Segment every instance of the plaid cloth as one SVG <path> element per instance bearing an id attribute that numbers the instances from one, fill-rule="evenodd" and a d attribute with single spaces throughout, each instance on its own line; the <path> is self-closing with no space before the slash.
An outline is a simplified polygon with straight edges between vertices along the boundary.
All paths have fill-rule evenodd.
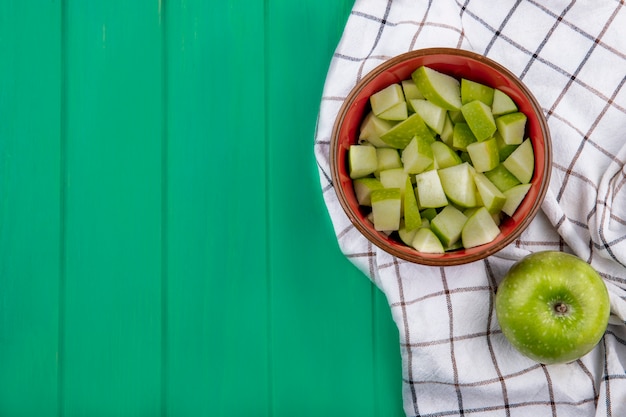
<path id="1" fill-rule="evenodd" d="M 626 186 L 626 8 L 623 0 L 583 1 L 501 0 L 497 2 L 470 0 L 356 0 L 341 40 L 331 63 L 322 99 L 314 149 L 320 173 L 322 191 L 342 252 L 384 292 L 399 330 L 403 372 L 403 403 L 407 416 L 438 416 L 461 415 L 486 416 L 626 416 Z M 551 130 L 554 155 L 550 188 L 539 215 L 521 237 L 495 256 L 468 265 L 440 268 L 415 265 L 386 254 L 372 245 L 353 227 L 339 205 L 330 176 L 328 152 L 332 127 L 341 104 L 357 81 L 383 61 L 409 50 L 441 46 L 462 48 L 484 54 L 512 70 L 531 89 L 542 106 Z M 497 285 L 513 262 L 534 251 L 551 249 L 574 253 L 599 270 L 610 291 L 612 306 L 611 322 L 603 340 L 591 353 L 571 364 L 543 366 L 520 355 L 505 341 L 494 315 L 494 295 Z"/>

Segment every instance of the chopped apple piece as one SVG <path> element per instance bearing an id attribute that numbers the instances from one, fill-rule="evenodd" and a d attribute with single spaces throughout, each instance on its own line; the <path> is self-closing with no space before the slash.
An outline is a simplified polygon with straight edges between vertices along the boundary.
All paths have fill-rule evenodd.
<path id="1" fill-rule="evenodd" d="M 453 130 L 452 147 L 456 150 L 462 151 L 463 152 L 467 150 L 467 146 L 472 143 L 477 141 L 468 124 L 464 122 L 459 122 L 454 125 Z"/>
<path id="2" fill-rule="evenodd" d="M 411 105 L 416 113 L 420 115 L 428 127 L 430 127 L 437 134 L 442 134 L 445 124 L 447 112 L 444 108 L 440 107 L 425 99 L 411 99 Z"/>
<path id="3" fill-rule="evenodd" d="M 460 81 L 449 75 L 437 71 L 427 67 L 423 66 L 412 72 L 412 78 L 420 91 L 424 97 L 433 103 L 447 110 L 460 110 L 462 105 L 461 100 Z"/>
<path id="4" fill-rule="evenodd" d="M 380 172 L 380 180 L 384 188 L 399 188 L 402 196 L 404 193 L 405 185 L 406 181 L 409 177 L 407 173 L 405 173 L 403 168 L 394 168 L 386 170 Z"/>
<path id="5" fill-rule="evenodd" d="M 384 120 L 394 121 L 398 121 L 405 120 L 408 116 L 408 110 L 406 101 L 402 101 L 388 109 L 378 115 L 378 117 Z"/>
<path id="6" fill-rule="evenodd" d="M 522 143 L 524 137 L 527 118 L 524 113 L 518 112 L 510 113 L 499 117 L 495 119 L 496 126 L 504 142 L 509 145 L 518 145 Z"/>
<path id="7" fill-rule="evenodd" d="M 353 179 L 367 176 L 373 173 L 377 168 L 377 161 L 376 148 L 368 145 L 351 145 L 349 149 L 349 163 L 350 177 Z"/>
<path id="8" fill-rule="evenodd" d="M 381 171 L 389 169 L 398 168 L 402 168 L 403 166 L 398 150 L 393 148 L 376 148 L 377 156 L 377 162 L 378 166 L 377 171 Z"/>
<path id="9" fill-rule="evenodd" d="M 432 143 L 431 142 L 430 146 L 432 150 L 433 157 L 436 163 L 438 169 L 446 168 L 455 165 L 462 163 L 460 156 L 450 147 L 444 143 L 440 141 L 436 141 Z"/>
<path id="10" fill-rule="evenodd" d="M 491 112 L 491 108 L 479 100 L 475 100 L 462 106 L 461 110 L 466 121 L 477 140 L 478 141 L 482 141 L 492 137 L 496 129 L 496 124 L 493 116 Z"/>
<path id="11" fill-rule="evenodd" d="M 404 149 L 409 143 L 413 137 L 418 136 L 435 140 L 431 132 L 419 114 L 415 113 L 406 119 L 396 124 L 389 130 L 380 136 L 380 139 L 388 145 L 398 149 Z"/>
<path id="12" fill-rule="evenodd" d="M 380 136 L 385 133 L 397 123 L 378 118 L 371 110 L 364 119 L 360 127 L 359 141 L 366 141 L 378 148 L 390 146 L 385 143 L 385 142 L 380 139 Z"/>
<path id="13" fill-rule="evenodd" d="M 427 228 L 418 228 L 415 234 L 412 242 L 412 246 L 421 253 L 439 254 L 443 254 L 444 250 L 443 246 L 441 242 L 431 229 Z"/>
<path id="14" fill-rule="evenodd" d="M 467 218 L 460 210 L 451 205 L 444 207 L 430 223 L 431 229 L 439 239 L 444 247 L 445 248 L 449 247 L 458 241 L 461 237 L 462 230 Z"/>
<path id="15" fill-rule="evenodd" d="M 371 206 L 371 193 L 375 190 L 384 188 L 382 184 L 379 179 L 375 178 L 367 177 L 362 178 L 358 178 L 353 181 L 354 189 L 357 200 L 360 205 L 367 206 Z"/>
<path id="16" fill-rule="evenodd" d="M 520 184 L 503 192 L 506 198 L 506 201 L 501 211 L 510 216 L 514 216 L 513 215 L 519 206 L 530 189 L 533 184 Z"/>
<path id="17" fill-rule="evenodd" d="M 426 170 L 433 162 L 433 154 L 430 141 L 427 140 L 422 137 L 415 136 L 402 152 L 401 159 L 404 166 L 404 172 L 411 174 L 417 174 Z"/>
<path id="18" fill-rule="evenodd" d="M 467 147 L 467 151 L 471 160 L 472 166 L 479 172 L 485 172 L 494 169 L 500 162 L 498 147 L 495 137 L 484 141 L 471 143 Z"/>
<path id="19" fill-rule="evenodd" d="M 435 170 L 421 172 L 415 176 L 417 193 L 417 198 L 420 208 L 438 208 L 448 205 L 448 200 L 442 186 L 440 178 Z"/>
<path id="20" fill-rule="evenodd" d="M 474 180 L 483 205 L 491 213 L 498 213 L 502 208 L 506 200 L 506 196 L 482 173 L 478 172 L 474 174 Z"/>
<path id="21" fill-rule="evenodd" d="M 522 183 L 529 183 L 532 178 L 534 167 L 534 154 L 532 144 L 530 139 L 526 139 L 522 144 L 518 146 L 516 150 L 512 152 L 510 156 L 501 164 L 518 179 Z"/>
<path id="22" fill-rule="evenodd" d="M 398 83 L 394 83 L 371 95 L 370 100 L 372 111 L 377 116 L 396 105 L 399 103 L 405 102 L 404 95 L 401 85 Z"/>
<path id="23" fill-rule="evenodd" d="M 474 182 L 472 169 L 468 162 L 446 168 L 437 170 L 445 194 L 451 202 L 461 207 L 473 207 L 477 205 L 476 190 L 476 186 Z"/>
<path id="24" fill-rule="evenodd" d="M 403 204 L 403 211 L 405 226 L 407 230 L 411 231 L 417 229 L 422 223 L 414 188 L 410 178 L 407 177 L 405 187 L 404 197 Z"/>
<path id="25" fill-rule="evenodd" d="M 475 100 L 479 100 L 487 105 L 491 107 L 494 99 L 494 89 L 486 85 L 470 80 L 463 78 L 461 81 L 461 98 L 462 104 L 466 104 L 470 102 Z"/>
<path id="26" fill-rule="evenodd" d="M 470 248 L 482 245 L 491 242 L 500 234 L 500 230 L 492 216 L 485 207 L 480 207 L 468 218 L 461 232 L 461 236 L 463 247 Z"/>
<path id="27" fill-rule="evenodd" d="M 513 100 L 505 93 L 499 89 L 495 89 L 494 92 L 492 107 L 492 113 L 494 117 L 509 113 L 518 111 L 517 107 Z"/>
<path id="28" fill-rule="evenodd" d="M 487 177 L 499 190 L 503 192 L 521 183 L 520 181 L 504 167 L 502 163 L 495 168 L 489 171 L 483 172 Z"/>
<path id="29" fill-rule="evenodd" d="M 411 105 L 410 100 L 415 99 L 423 99 L 423 96 L 412 79 L 406 79 L 402 80 L 401 84 L 404 94 L 405 100 L 408 106 L 408 109 L 414 112 L 415 111 Z"/>
<path id="30" fill-rule="evenodd" d="M 401 190 L 398 188 L 386 188 L 382 189 L 374 190 L 371 195 L 373 222 L 375 230 L 380 231 L 389 231 L 398 230 L 400 226 L 401 214 Z"/>

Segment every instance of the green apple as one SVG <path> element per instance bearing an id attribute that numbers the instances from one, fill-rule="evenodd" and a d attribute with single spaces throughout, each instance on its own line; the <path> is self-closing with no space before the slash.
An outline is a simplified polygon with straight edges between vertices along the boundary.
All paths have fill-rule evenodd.
<path id="1" fill-rule="evenodd" d="M 413 247 L 420 252 L 427 253 L 441 254 L 444 253 L 444 248 L 441 242 L 430 228 L 425 227 L 417 229 L 412 242 Z"/>
<path id="2" fill-rule="evenodd" d="M 360 126 L 359 141 L 361 142 L 366 141 L 379 148 L 382 147 L 388 147 L 389 145 L 380 139 L 380 136 L 390 130 L 396 123 L 391 121 L 380 119 L 370 111 L 367 114 Z"/>
<path id="3" fill-rule="evenodd" d="M 400 121 L 406 119 L 408 116 L 408 110 L 406 101 L 401 101 L 378 115 L 378 117 L 384 120 L 395 121 Z"/>
<path id="4" fill-rule="evenodd" d="M 403 213 L 405 226 L 408 231 L 411 231 L 416 229 L 420 226 L 422 222 L 414 187 L 410 178 L 407 176 L 406 180 L 405 187 L 403 202 Z"/>
<path id="5" fill-rule="evenodd" d="M 367 206 L 371 206 L 371 194 L 373 190 L 385 188 L 382 184 L 379 179 L 375 178 L 367 177 L 359 178 L 353 180 L 353 184 L 356 197 L 360 205 Z"/>
<path id="6" fill-rule="evenodd" d="M 475 100 L 462 106 L 461 110 L 466 121 L 477 140 L 478 141 L 482 141 L 491 137 L 497 129 L 495 120 L 491 112 L 491 108 L 480 100 Z"/>
<path id="7" fill-rule="evenodd" d="M 376 231 L 389 231 L 398 230 L 400 226 L 401 214 L 401 190 L 398 188 L 385 188 L 381 189 L 375 190 L 371 193 L 372 212 L 374 227 Z"/>
<path id="8" fill-rule="evenodd" d="M 468 145 L 477 141 L 477 140 L 470 128 L 468 124 L 464 122 L 458 122 L 453 126 L 452 139 L 452 147 L 456 150 L 462 151 L 466 151 Z"/>
<path id="9" fill-rule="evenodd" d="M 489 171 L 484 172 L 485 176 L 501 191 L 504 192 L 509 189 L 521 183 L 515 176 L 506 169 L 502 163 L 493 169 Z"/>
<path id="10" fill-rule="evenodd" d="M 520 353 L 540 363 L 547 364 L 570 363 L 589 353 L 599 342 L 607 329 L 610 312 L 610 305 L 608 291 L 600 275 L 587 263 L 576 256 L 556 251 L 541 251 L 527 256 L 514 264 L 506 274 L 497 289 L 495 301 L 496 316 L 505 337 Z"/>
<path id="11" fill-rule="evenodd" d="M 378 164 L 375 146 L 365 145 L 351 145 L 349 149 L 349 165 L 350 177 L 354 179 L 367 176 L 377 170 Z"/>
<path id="12" fill-rule="evenodd" d="M 525 184 L 519 184 L 508 189 L 503 192 L 506 200 L 502 208 L 502 212 L 512 217 L 515 212 L 532 186 L 529 182 Z"/>
<path id="13" fill-rule="evenodd" d="M 476 185 L 478 194 L 482 201 L 484 207 L 492 214 L 501 211 L 506 201 L 506 196 L 482 173 L 478 172 L 474 174 L 474 181 Z"/>
<path id="14" fill-rule="evenodd" d="M 384 134 L 380 135 L 380 139 L 389 146 L 400 149 L 404 149 L 415 136 L 418 136 L 434 140 L 434 138 L 431 132 L 418 113 L 414 113 L 406 119 L 396 124 Z"/>
<path id="15" fill-rule="evenodd" d="M 405 79 L 401 81 L 401 85 L 404 93 L 405 100 L 410 110 L 414 111 L 410 103 L 410 100 L 415 99 L 423 99 L 423 96 L 412 79 Z"/>
<path id="16" fill-rule="evenodd" d="M 430 141 L 420 136 L 416 136 L 411 141 L 401 152 L 401 160 L 403 164 L 405 172 L 409 174 L 419 174 L 433 164 L 433 154 Z"/>
<path id="17" fill-rule="evenodd" d="M 496 118 L 495 122 L 497 130 L 500 134 L 504 142 L 509 145 L 517 145 L 521 144 L 524 138 L 527 119 L 526 114 L 519 112 L 514 112 Z"/>
<path id="18" fill-rule="evenodd" d="M 435 162 L 438 169 L 446 168 L 455 165 L 462 163 L 462 161 L 460 157 L 452 148 L 441 141 L 436 141 L 430 144 L 430 145 Z"/>
<path id="19" fill-rule="evenodd" d="M 465 162 L 464 163 L 437 170 L 445 194 L 451 202 L 464 208 L 477 206 L 477 195 L 476 186 L 474 180 L 474 171 L 469 163 Z"/>
<path id="20" fill-rule="evenodd" d="M 462 105 L 461 100 L 460 81 L 449 75 L 437 71 L 428 67 L 422 66 L 414 71 L 411 77 L 424 97 L 433 103 L 447 110 L 460 110 Z"/>
<path id="21" fill-rule="evenodd" d="M 418 203 L 421 208 L 437 208 L 447 206 L 449 203 L 441 183 L 440 178 L 436 170 L 429 170 L 416 175 L 415 177 Z"/>
<path id="22" fill-rule="evenodd" d="M 470 248 L 482 245 L 491 242 L 500 234 L 500 230 L 497 224 L 489 212 L 486 207 L 479 207 L 469 216 L 461 231 L 461 240 L 464 248 Z"/>
<path id="23" fill-rule="evenodd" d="M 491 106 L 493 117 L 497 116 L 518 111 L 518 109 L 514 101 L 505 93 L 499 89 L 495 89 L 494 91 L 492 107 Z"/>
<path id="24" fill-rule="evenodd" d="M 468 218 L 458 209 L 451 205 L 448 205 L 441 210 L 432 220 L 430 224 L 431 229 L 439 239 L 445 248 L 449 247 L 456 243 L 461 238 L 462 230 Z"/>
<path id="25" fill-rule="evenodd" d="M 392 168 L 380 172 L 380 176 L 379 178 L 384 188 L 396 188 L 400 189 L 402 195 L 404 195 L 406 181 L 410 176 L 405 172 L 403 168 Z"/>
<path id="26" fill-rule="evenodd" d="M 404 93 L 400 84 L 398 83 L 394 83 L 371 95 L 370 100 L 372 111 L 377 116 L 400 103 L 405 103 Z"/>
<path id="27" fill-rule="evenodd" d="M 469 155 L 473 167 L 479 172 L 485 172 L 494 169 L 500 162 L 500 156 L 497 142 L 495 138 L 492 138 L 481 142 L 474 142 L 468 145 L 466 149 Z"/>
<path id="28" fill-rule="evenodd" d="M 491 107 L 493 102 L 494 96 L 494 89 L 486 85 L 467 79 L 463 78 L 461 81 L 461 100 L 463 104 L 465 104 L 475 100 L 479 100 Z"/>
<path id="29" fill-rule="evenodd" d="M 442 134 L 445 125 L 447 114 L 447 110 L 425 99 L 412 99 L 410 102 L 415 112 L 419 114 L 429 128 L 430 127 L 437 134 Z"/>
<path id="30" fill-rule="evenodd" d="M 506 160 L 502 162 L 502 165 L 518 179 L 522 183 L 528 183 L 532 178 L 534 170 L 534 152 L 530 139 L 526 139 L 523 143 L 516 148 Z"/>
<path id="31" fill-rule="evenodd" d="M 391 148 L 376 148 L 377 156 L 377 164 L 378 166 L 377 171 L 381 171 L 394 168 L 401 168 L 403 167 L 401 159 L 400 154 L 397 149 Z"/>

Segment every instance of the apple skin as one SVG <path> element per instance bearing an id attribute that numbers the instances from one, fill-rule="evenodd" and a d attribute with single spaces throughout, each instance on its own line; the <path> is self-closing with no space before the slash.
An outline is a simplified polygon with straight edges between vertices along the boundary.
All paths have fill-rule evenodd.
<path id="1" fill-rule="evenodd" d="M 572 362 L 587 354 L 596 346 L 603 336 L 607 327 L 610 313 L 610 304 L 607 288 L 599 274 L 587 263 L 576 256 L 557 251 L 541 251 L 524 257 L 512 266 L 497 289 L 495 300 L 496 316 L 504 335 L 520 353 L 542 364 L 555 364 Z M 558 312 L 559 308 L 567 311 L 563 314 Z"/>

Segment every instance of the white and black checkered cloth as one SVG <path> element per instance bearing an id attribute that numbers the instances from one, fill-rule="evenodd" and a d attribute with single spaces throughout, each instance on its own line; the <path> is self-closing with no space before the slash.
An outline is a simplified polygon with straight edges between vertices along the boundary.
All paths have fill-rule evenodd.
<path id="1" fill-rule="evenodd" d="M 407 416 L 626 416 L 626 175 L 626 8 L 623 0 L 581 1 L 487 0 L 356 0 L 329 70 L 321 104 L 315 146 L 322 190 L 342 252 L 384 292 L 399 330 L 403 370 L 403 398 Z M 369 71 L 391 57 L 415 49 L 444 46 L 466 49 L 488 56 L 516 73 L 535 95 L 544 110 L 551 132 L 554 153 L 550 187 L 540 214 L 521 237 L 497 255 L 468 265 L 443 268 L 418 266 L 390 256 L 372 245 L 353 227 L 339 205 L 330 176 L 329 149 L 331 131 L 340 106 L 355 83 Z M 531 252 L 552 249 L 574 253 L 594 266 L 604 278 L 612 298 L 612 319 L 603 341 L 589 354 L 572 364 L 544 366 L 522 356 L 505 341 L 494 314 L 494 291 L 512 262 Z"/>

